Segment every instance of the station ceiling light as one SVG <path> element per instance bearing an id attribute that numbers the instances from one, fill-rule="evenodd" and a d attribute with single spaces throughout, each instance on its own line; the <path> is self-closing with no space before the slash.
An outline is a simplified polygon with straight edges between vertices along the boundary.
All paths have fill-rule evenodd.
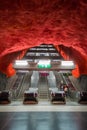
<path id="1" fill-rule="evenodd" d="M 73 61 L 61 61 L 61 66 L 68 66 L 66 67 L 70 66 L 74 66 L 75 65 Z"/>
<path id="2" fill-rule="evenodd" d="M 26 60 L 16 60 L 15 63 L 15 65 L 20 66 L 24 66 L 28 65 L 28 61 Z"/>

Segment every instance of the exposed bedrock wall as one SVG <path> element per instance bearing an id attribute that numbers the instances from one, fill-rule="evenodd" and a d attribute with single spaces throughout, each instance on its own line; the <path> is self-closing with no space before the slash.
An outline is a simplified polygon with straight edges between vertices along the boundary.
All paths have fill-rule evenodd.
<path id="1" fill-rule="evenodd" d="M 78 77 L 82 74 L 87 74 L 87 22 L 87 0 L 0 0 L 0 71 L 7 74 L 8 76 L 12 76 L 15 72 L 12 68 L 12 62 L 16 59 L 19 54 L 19 52 L 38 45 L 42 43 L 46 43 L 47 44 L 52 43 L 56 46 L 62 45 L 67 48 L 69 48 L 71 53 L 69 57 L 69 58 L 73 58 L 77 65 L 77 68 L 72 72 L 74 76 Z M 63 53 L 61 54 L 66 53 L 66 50 L 65 50 L 60 52 Z M 65 58 L 69 55 L 65 54 L 67 56 L 64 56 Z"/>
<path id="2" fill-rule="evenodd" d="M 83 91 L 87 91 L 87 75 L 81 75 L 77 80 L 79 84 Z"/>
<path id="3" fill-rule="evenodd" d="M 1 56 L 0 65 L 0 72 L 2 72 L 2 73 L 7 75 L 7 77 L 9 77 L 13 76 L 16 72 L 14 68 L 13 69 L 13 65 L 14 61 L 18 59 L 18 60 L 22 58 L 26 52 L 26 50 L 24 50 L 22 51 L 14 52 L 6 55 L 2 57 Z"/>
<path id="4" fill-rule="evenodd" d="M 87 54 L 84 54 L 82 48 L 77 47 L 79 48 L 78 49 L 75 47 L 70 47 L 72 46 L 68 47 L 67 47 L 63 45 L 58 45 L 60 46 L 56 46 L 57 49 L 64 58 L 66 60 L 73 60 L 74 61 L 76 65 L 74 71 L 73 69 L 72 74 L 77 78 L 81 76 L 79 75 L 87 75 Z"/>

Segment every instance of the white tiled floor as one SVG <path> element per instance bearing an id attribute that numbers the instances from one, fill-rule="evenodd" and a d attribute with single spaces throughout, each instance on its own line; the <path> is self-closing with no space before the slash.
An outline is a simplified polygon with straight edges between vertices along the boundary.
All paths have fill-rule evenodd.
<path id="1" fill-rule="evenodd" d="M 80 112 L 78 111 L 85 112 L 87 111 L 87 105 L 79 105 L 79 104 L 75 102 L 71 102 L 69 103 L 68 101 L 66 105 L 53 105 L 49 102 L 44 101 L 40 101 L 39 104 L 29 105 L 23 105 L 23 103 L 19 101 L 15 101 L 15 102 L 10 103 L 12 104 L 6 105 L 1 105 L 0 108 L 0 112 L 25 112 L 32 111 L 36 111 L 40 112 L 38 111 L 44 112 L 45 111 L 49 112 L 54 111 L 61 111 L 59 112 L 63 111 L 68 112 L 74 112 L 72 111 L 76 112 L 74 111 L 78 112 L 76 111 Z"/>
<path id="2" fill-rule="evenodd" d="M 31 106 L 27 105 L 29 106 L 0 106 L 0 112 L 26 112 L 31 111 L 35 112 L 33 111 L 41 112 L 39 111 L 43 112 L 47 112 L 45 111 L 49 112 L 53 111 L 56 112 L 54 111 L 65 112 L 87 112 L 87 106 L 66 106 L 62 105 L 58 106 L 59 105 L 53 106 L 41 106 L 29 105 Z"/>

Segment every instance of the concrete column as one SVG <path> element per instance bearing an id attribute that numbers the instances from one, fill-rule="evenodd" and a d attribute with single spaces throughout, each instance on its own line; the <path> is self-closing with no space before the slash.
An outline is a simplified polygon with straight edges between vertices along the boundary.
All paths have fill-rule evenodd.
<path id="1" fill-rule="evenodd" d="M 1 72 L 0 73 L 0 91 L 3 90 L 7 89 L 6 88 L 7 83 L 8 79 L 6 75 Z"/>

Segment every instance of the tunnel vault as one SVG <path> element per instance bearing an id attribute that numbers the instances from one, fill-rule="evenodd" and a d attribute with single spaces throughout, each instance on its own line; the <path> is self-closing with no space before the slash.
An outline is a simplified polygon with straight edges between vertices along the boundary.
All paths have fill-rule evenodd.
<path id="1" fill-rule="evenodd" d="M 76 68 L 74 69 L 72 73 L 75 77 L 79 77 L 82 75 L 87 75 L 87 56 L 86 52 L 87 48 L 87 35 L 86 37 L 87 31 L 87 19 L 86 15 L 87 9 L 87 1 L 85 0 L 37 0 L 11 0 L 5 1 L 1 0 L 0 3 L 0 46 L 1 44 L 0 51 L 0 72 L 4 73 L 5 74 L 9 77 L 13 76 L 15 74 L 15 70 L 12 67 L 12 62 L 16 59 L 21 59 L 26 51 L 28 49 L 35 46 L 39 45 L 43 43 L 49 44 L 52 43 L 66 60 L 72 59 L 74 60 L 76 64 Z"/>

